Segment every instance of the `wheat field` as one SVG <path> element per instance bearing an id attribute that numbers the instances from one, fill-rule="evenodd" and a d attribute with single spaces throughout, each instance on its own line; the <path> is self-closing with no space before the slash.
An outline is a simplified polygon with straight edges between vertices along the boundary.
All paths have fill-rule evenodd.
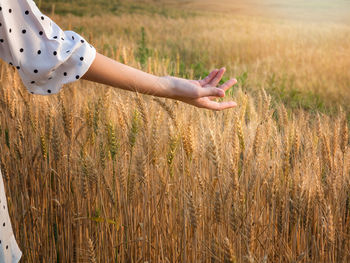
<path id="1" fill-rule="evenodd" d="M 54 13 L 50 16 L 64 28 L 80 30 L 99 51 L 122 62 L 160 76 L 167 74 L 198 79 L 214 67 L 227 66 L 227 75 L 239 75 L 239 83 L 224 99 L 232 97 L 238 104 L 237 108 L 218 112 L 196 108 L 181 102 L 134 93 L 82 80 L 67 85 L 57 94 L 48 96 L 32 95 L 26 91 L 15 69 L 0 61 L 0 138 L 1 170 L 4 177 L 10 215 L 16 238 L 23 253 L 22 262 L 316 262 L 350 262 L 350 187 L 349 110 L 348 105 L 349 59 L 349 25 L 330 23 L 319 29 L 315 24 L 275 21 L 265 18 L 188 15 L 176 11 L 173 16 L 130 13 L 120 16 L 92 17 L 62 16 Z M 139 44 L 140 24 L 144 26 L 147 43 Z M 104 28 L 103 34 L 97 27 Z"/>
<path id="2" fill-rule="evenodd" d="M 127 13 L 116 16 L 110 15 L 87 17 L 79 17 L 68 15 L 63 17 L 54 15 L 54 20 L 64 28 L 74 30 L 86 36 L 99 51 L 117 60 L 142 69 L 147 70 L 146 65 L 138 65 L 137 57 L 141 35 L 141 27 L 144 27 L 147 43 L 150 72 L 164 74 L 166 68 L 170 74 L 186 77 L 204 77 L 212 68 L 225 66 L 227 70 L 225 75 L 226 79 L 233 76 L 238 78 L 245 90 L 253 92 L 262 88 L 266 89 L 278 102 L 282 102 L 287 106 L 293 108 L 303 108 L 310 111 L 320 111 L 324 113 L 336 113 L 340 103 L 349 112 L 350 54 L 350 23 L 339 23 L 322 21 L 308 22 L 259 16 L 250 16 L 239 14 L 232 14 L 211 12 L 189 13 L 181 11 L 186 13 L 164 14 L 149 14 Z M 156 66 L 152 60 L 159 62 Z"/>

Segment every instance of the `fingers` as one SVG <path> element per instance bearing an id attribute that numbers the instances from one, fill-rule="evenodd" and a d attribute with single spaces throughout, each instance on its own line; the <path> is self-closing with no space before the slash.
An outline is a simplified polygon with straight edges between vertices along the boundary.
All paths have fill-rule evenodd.
<path id="1" fill-rule="evenodd" d="M 199 82 L 201 86 L 204 86 L 205 85 L 213 79 L 216 75 L 219 70 L 218 69 L 214 69 L 209 75 L 202 80 L 197 81 Z"/>
<path id="2" fill-rule="evenodd" d="M 225 66 L 224 68 L 223 66 L 217 73 L 215 77 L 208 83 L 208 85 L 213 86 L 217 86 L 226 70 Z"/>
<path id="3" fill-rule="evenodd" d="M 233 79 L 231 79 L 227 81 L 223 84 L 219 86 L 219 88 L 225 91 L 230 88 L 237 83 L 237 81 L 234 77 Z"/>
<path id="4" fill-rule="evenodd" d="M 198 96 L 197 98 L 205 97 L 209 96 L 220 97 L 224 97 L 225 95 L 225 91 L 219 88 L 215 87 L 207 87 L 203 88 L 198 88 Z"/>
<path id="5" fill-rule="evenodd" d="M 237 103 L 233 101 L 224 102 L 220 102 L 220 103 L 214 101 L 208 100 L 207 100 L 203 102 L 202 106 L 205 108 L 219 111 L 222 110 L 230 108 L 233 108 L 237 106 Z"/>
<path id="6" fill-rule="evenodd" d="M 225 92 L 230 88 L 237 83 L 237 81 L 234 77 L 233 79 L 231 79 L 226 82 L 217 88 L 223 89 L 222 90 Z M 212 100 L 216 98 L 215 96 L 209 96 L 209 99 Z"/>
<path id="7" fill-rule="evenodd" d="M 226 70 L 226 69 L 227 68 L 223 67 L 220 69 L 214 69 L 207 77 L 202 80 L 196 81 L 195 85 L 199 85 L 202 86 L 202 89 L 198 90 L 197 98 L 204 97 L 209 97 L 209 99 L 213 99 L 216 97 L 224 97 L 225 95 L 225 91 L 237 83 L 237 80 L 234 78 L 227 81 L 223 84 L 218 87 L 215 86 L 220 82 L 220 81 L 222 77 Z"/>

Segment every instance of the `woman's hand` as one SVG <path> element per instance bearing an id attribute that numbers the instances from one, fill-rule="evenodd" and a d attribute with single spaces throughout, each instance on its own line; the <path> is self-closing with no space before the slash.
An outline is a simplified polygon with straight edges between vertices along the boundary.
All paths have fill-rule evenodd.
<path id="1" fill-rule="evenodd" d="M 205 108 L 215 110 L 222 110 L 235 107 L 238 105 L 235 101 L 219 102 L 214 101 L 216 98 L 225 97 L 225 91 L 232 87 L 238 81 L 234 78 L 229 80 L 220 86 L 216 87 L 226 70 L 223 66 L 223 68 L 214 70 L 205 78 L 201 80 L 189 80 L 181 78 L 169 76 L 161 77 L 166 81 L 170 88 L 171 93 L 170 98 L 182 101 L 200 108 Z"/>

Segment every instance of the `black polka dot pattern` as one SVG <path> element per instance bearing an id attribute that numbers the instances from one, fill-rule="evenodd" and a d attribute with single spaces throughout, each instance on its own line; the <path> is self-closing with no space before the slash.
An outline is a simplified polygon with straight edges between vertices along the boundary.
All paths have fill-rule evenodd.
<path id="1" fill-rule="evenodd" d="M 47 16 L 41 13 L 33 0 L 0 0 L 0 58 L 9 64 L 19 75 L 24 86 L 30 94 L 39 95 L 52 95 L 58 93 L 63 85 L 79 80 L 88 70 L 96 56 L 96 49 L 91 45 L 78 33 L 71 31 L 64 31 L 54 22 Z M 9 216 L 4 187 L 1 171 L 0 172 L 0 247 L 1 255 L 0 262 L 17 262 L 20 260 L 22 253 L 16 242 Z"/>
<path id="2" fill-rule="evenodd" d="M 4 60 L 18 72 L 24 85 L 31 94 L 46 95 L 57 94 L 63 85 L 79 80 L 88 70 L 96 55 L 96 49 L 79 34 L 72 31 L 64 31 L 54 22 L 47 16 L 41 13 L 33 0 L 23 0 L 28 3 L 15 4 L 18 0 L 6 1 L 0 0 L 0 57 Z"/>
<path id="3" fill-rule="evenodd" d="M 0 169 L 0 203 L 1 207 L 0 212 L 0 262 L 18 262 L 22 255 L 22 251 L 19 248 L 14 235 L 7 207 L 7 203 L 4 186 L 3 177 Z"/>

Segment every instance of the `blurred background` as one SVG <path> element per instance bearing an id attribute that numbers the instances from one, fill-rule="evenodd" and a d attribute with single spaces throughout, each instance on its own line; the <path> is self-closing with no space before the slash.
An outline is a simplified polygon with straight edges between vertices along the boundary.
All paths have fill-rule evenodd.
<path id="1" fill-rule="evenodd" d="M 206 75 L 213 67 L 226 66 L 228 70 L 225 77 L 235 76 L 244 82 L 244 87 L 253 91 L 262 86 L 271 92 L 274 99 L 281 100 L 289 106 L 332 112 L 340 105 L 348 108 L 349 95 L 349 77 L 350 1 L 340 0 L 331 1 L 325 0 L 299 1 L 273 0 L 258 1 L 252 0 L 243 1 L 225 0 L 221 1 L 199 0 L 168 1 L 164 0 L 144 1 L 116 1 L 98 0 L 50 1 L 37 1 L 40 8 L 48 14 L 57 15 L 57 21 L 63 27 L 67 27 L 86 35 L 92 34 L 97 48 L 108 55 L 122 45 L 134 49 L 134 54 L 143 60 L 154 57 L 155 52 L 161 58 L 167 57 L 174 62 L 179 55 L 180 63 L 179 74 L 189 77 L 191 71 L 196 78 Z M 144 33 L 145 41 L 141 50 L 139 43 Z"/>

